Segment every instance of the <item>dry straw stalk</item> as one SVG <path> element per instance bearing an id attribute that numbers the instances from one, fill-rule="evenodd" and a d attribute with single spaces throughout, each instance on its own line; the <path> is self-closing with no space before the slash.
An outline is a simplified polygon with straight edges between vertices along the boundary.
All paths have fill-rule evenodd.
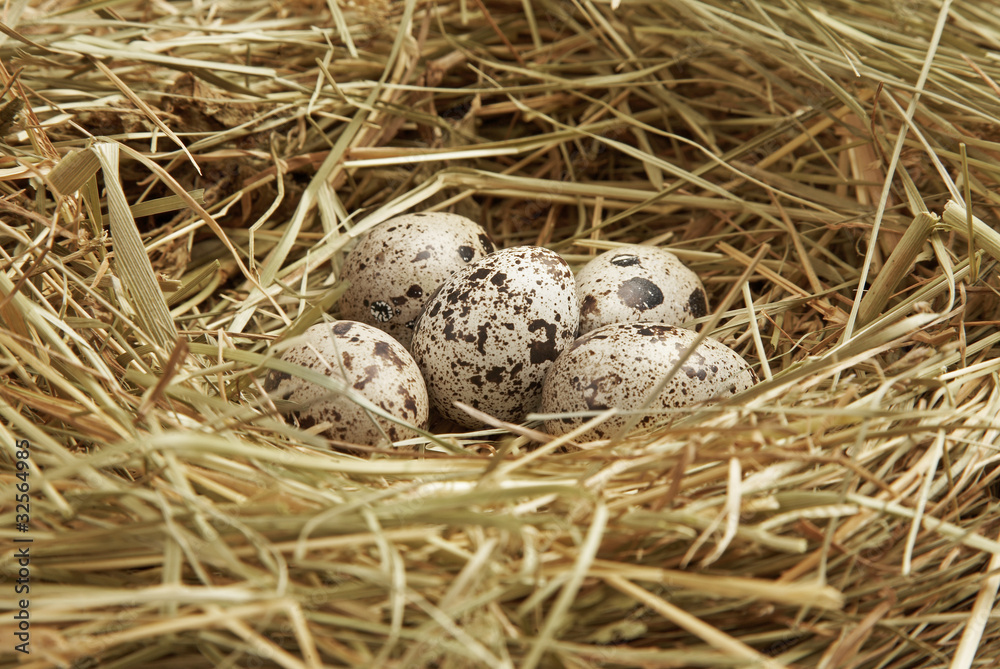
<path id="1" fill-rule="evenodd" d="M 0 662 L 35 667 L 799 667 L 876 669 L 992 667 L 1000 655 L 1000 623 L 994 608 L 1000 559 L 998 204 L 1000 103 L 999 18 L 989 3 L 643 0 L 173 2 L 49 2 L 5 4 L 0 41 L 0 422 L 4 598 Z M 286 425 L 260 384 L 267 370 L 295 371 L 277 355 L 287 341 L 322 319 L 338 317 L 341 260 L 360 235 L 395 214 L 428 208 L 460 212 L 481 221 L 501 245 L 546 244 L 578 268 L 600 250 L 637 242 L 670 248 L 703 276 L 714 312 L 691 326 L 723 340 L 752 362 L 763 382 L 728 403 L 665 414 L 658 428 L 581 444 L 580 431 L 552 441 L 535 422 L 512 426 L 485 416 L 486 429 L 459 434 L 439 422 L 415 440 L 360 457 L 339 453 L 316 431 Z M 14 647 L 20 599 L 30 600 L 30 656 Z M 30 546 L 30 593 L 13 590 L 22 546 Z M 15 506 L 20 483 L 30 496 L 30 513 Z M 323 380 L 330 392 L 352 394 L 343 384 Z"/>

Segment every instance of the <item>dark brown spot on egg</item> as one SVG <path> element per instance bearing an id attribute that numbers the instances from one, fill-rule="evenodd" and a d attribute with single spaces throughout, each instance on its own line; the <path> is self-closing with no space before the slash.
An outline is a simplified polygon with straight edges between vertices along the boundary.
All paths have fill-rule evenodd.
<path id="1" fill-rule="evenodd" d="M 593 397 L 589 397 L 585 395 L 585 400 L 588 410 L 595 411 L 603 411 L 609 409 L 610 407 L 603 403 L 596 401 Z"/>
<path id="2" fill-rule="evenodd" d="M 501 383 L 504 378 L 504 368 L 499 366 L 494 366 L 486 375 L 486 380 L 492 383 L 497 384 Z"/>
<path id="3" fill-rule="evenodd" d="M 318 422 L 310 415 L 302 415 L 299 411 L 294 411 L 290 415 L 297 427 L 303 430 L 307 430 L 315 425 Z"/>
<path id="4" fill-rule="evenodd" d="M 485 344 L 488 337 L 489 323 L 484 323 L 478 326 L 476 344 L 477 351 L 482 355 L 486 355 Z"/>
<path id="5" fill-rule="evenodd" d="M 539 393 L 542 387 L 542 379 L 531 381 L 525 389 L 523 396 L 526 398 L 536 396 L 538 401 L 533 404 L 540 403 L 541 398 Z"/>
<path id="6" fill-rule="evenodd" d="M 559 256 L 548 250 L 547 249 L 533 249 L 531 253 L 531 259 L 539 265 L 540 269 L 544 270 L 551 276 L 560 282 L 566 281 L 570 273 L 566 264 Z"/>
<path id="7" fill-rule="evenodd" d="M 487 267 L 479 267 L 472 272 L 464 281 L 471 283 L 476 283 L 481 281 L 489 275 L 491 270 Z"/>
<path id="8" fill-rule="evenodd" d="M 468 302 L 471 293 L 476 286 L 471 285 L 463 292 L 453 291 L 446 295 L 444 299 L 448 304 L 453 305 L 463 302 Z"/>
<path id="9" fill-rule="evenodd" d="M 496 249 L 495 245 L 492 241 L 487 235 L 483 234 L 479 234 L 478 238 L 486 254 L 492 254 Z"/>
<path id="10" fill-rule="evenodd" d="M 353 325 L 351 322 L 341 321 L 334 324 L 332 328 L 332 332 L 337 335 L 340 336 L 346 335 L 352 329 Z"/>
<path id="11" fill-rule="evenodd" d="M 473 260 L 475 253 L 474 249 L 471 246 L 463 245 L 458 247 L 458 251 L 459 255 L 463 261 L 467 263 Z"/>
<path id="12" fill-rule="evenodd" d="M 291 375 L 285 372 L 280 372 L 275 370 L 271 370 L 266 377 L 264 384 L 264 388 L 266 392 L 271 392 L 277 389 L 283 381 L 291 379 Z"/>
<path id="13" fill-rule="evenodd" d="M 410 286 L 406 293 L 407 297 L 413 299 L 417 299 L 423 296 L 422 288 L 418 285 L 415 284 Z"/>
<path id="14" fill-rule="evenodd" d="M 537 319 L 528 325 L 528 332 L 533 333 L 543 329 L 545 333 L 544 339 L 533 341 L 529 344 L 530 354 L 530 362 L 533 364 L 540 364 L 549 361 L 555 360 L 559 352 L 557 348 L 556 334 L 557 326 L 549 323 L 542 319 Z"/>
<path id="15" fill-rule="evenodd" d="M 354 382 L 353 388 L 360 391 L 364 389 L 367 384 L 379 375 L 379 369 L 378 365 L 369 365 L 364 368 L 365 375 Z"/>
<path id="16" fill-rule="evenodd" d="M 404 370 L 407 362 L 401 357 L 397 353 L 388 342 L 376 342 L 374 346 L 374 354 L 377 358 L 390 363 L 399 370 Z"/>
<path id="17" fill-rule="evenodd" d="M 682 371 L 690 378 L 696 378 L 701 381 L 704 381 L 707 377 L 707 371 L 703 368 L 695 368 L 688 366 L 683 366 Z"/>
<path id="18" fill-rule="evenodd" d="M 663 294 L 657 285 L 645 278 L 635 277 L 623 282 L 619 287 L 617 294 L 622 303 L 634 309 L 644 311 L 656 307 L 663 303 Z"/>
<path id="19" fill-rule="evenodd" d="M 644 336 L 654 336 L 662 334 L 662 329 L 657 327 L 653 325 L 635 325 L 634 327 L 637 333 Z"/>
<path id="20" fill-rule="evenodd" d="M 696 288 L 690 295 L 688 299 L 688 307 L 693 317 L 698 318 L 705 316 L 708 312 L 706 297 L 704 291 L 700 288 Z"/>
<path id="21" fill-rule="evenodd" d="M 421 251 L 415 256 L 411 262 L 415 263 L 420 262 L 427 259 L 431 257 L 431 254 L 429 250 L 426 249 Z"/>

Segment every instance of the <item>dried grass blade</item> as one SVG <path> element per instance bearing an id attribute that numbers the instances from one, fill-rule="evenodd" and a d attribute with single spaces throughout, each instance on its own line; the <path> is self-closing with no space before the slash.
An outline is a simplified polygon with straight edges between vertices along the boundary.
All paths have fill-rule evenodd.
<path id="1" fill-rule="evenodd" d="M 629 580 L 646 581 L 660 584 L 670 588 L 690 589 L 713 597 L 740 598 L 747 597 L 796 606 L 817 606 L 825 609 L 838 610 L 844 606 L 844 594 L 831 586 L 808 583 L 788 583 L 763 579 L 699 574 L 693 571 L 657 568 L 607 560 L 595 560 L 589 573 L 602 579 L 608 575 L 616 575 Z"/>
<path id="2" fill-rule="evenodd" d="M 921 522 L 930 494 L 939 462 L 943 454 L 946 439 L 944 430 L 938 430 L 937 435 L 933 443 L 931 456 L 924 474 L 924 480 L 920 488 L 913 520 L 906 539 L 903 559 L 901 567 L 902 576 L 909 576 L 912 569 L 912 555 L 920 529 Z"/>
<path id="3" fill-rule="evenodd" d="M 342 133 L 313 178 L 309 185 L 303 192 L 291 220 L 285 226 L 281 237 L 260 270 L 260 281 L 255 283 L 256 290 L 251 293 L 244 302 L 244 306 L 233 320 L 229 330 L 241 333 L 255 311 L 260 298 L 270 296 L 262 286 L 270 286 L 284 265 L 289 253 L 309 215 L 318 204 L 320 190 L 327 187 L 342 167 L 341 160 L 349 145 L 354 140 L 370 113 L 367 109 L 378 97 L 374 90 Z"/>
<path id="4" fill-rule="evenodd" d="M 964 238 L 968 238 L 970 234 L 970 227 L 968 221 L 968 213 L 965 207 L 955 200 L 949 200 L 945 206 L 941 222 L 944 229 L 948 231 L 957 233 Z M 1000 260 L 1000 233 L 977 217 L 972 215 L 972 234 L 974 234 L 976 243 L 995 259 Z"/>
<path id="5" fill-rule="evenodd" d="M 975 663 L 981 641 L 995 605 L 998 591 L 1000 587 L 1000 554 L 993 554 L 986 571 L 989 575 L 983 581 L 967 621 L 957 648 L 948 669 L 971 669 Z"/>
<path id="6" fill-rule="evenodd" d="M 306 652 L 306 662 L 304 662 L 284 648 L 258 632 L 250 625 L 238 618 L 227 618 L 223 623 L 227 628 L 245 641 L 252 648 L 262 656 L 266 657 L 284 669 L 319 669 L 320 665 L 317 655 Z M 206 608 L 207 613 L 224 612 L 221 607 L 211 606 Z"/>
<path id="7" fill-rule="evenodd" d="M 968 547 L 995 555 L 1000 555 L 1000 541 L 990 540 L 980 534 L 971 532 L 954 524 L 925 514 L 922 518 L 922 525 L 930 531 L 936 532 Z M 912 519 L 917 518 L 914 510 L 902 506 L 897 503 L 884 501 L 853 493 L 847 493 L 847 501 L 878 511 L 905 518 Z"/>
<path id="8" fill-rule="evenodd" d="M 864 290 L 877 246 L 876 242 L 883 218 L 894 174 L 897 170 L 906 135 L 906 129 L 912 126 L 920 95 L 925 85 L 937 52 L 942 34 L 951 5 L 951 0 L 944 0 L 938 14 L 938 18 L 914 92 L 907 107 L 903 120 L 905 129 L 898 134 L 890 163 L 886 170 L 886 176 L 870 236 L 868 247 L 861 270 L 856 295 L 849 318 L 840 341 L 845 342 L 852 337 L 855 328 Z"/>
<path id="9" fill-rule="evenodd" d="M 47 176 L 47 181 L 51 188 L 59 195 L 67 196 L 81 189 L 88 180 L 100 169 L 101 165 L 97 155 L 91 150 L 84 149 L 71 152 L 62 158 L 52 169 Z"/>
<path id="10" fill-rule="evenodd" d="M 109 225 L 119 273 L 128 290 L 133 302 L 132 306 L 144 328 L 146 336 L 159 347 L 161 355 L 171 350 L 177 337 L 177 331 L 130 210 L 119 177 L 119 144 L 111 142 L 97 142 L 92 148 L 100 161 L 103 172 L 108 203 Z"/>
<path id="11" fill-rule="evenodd" d="M 359 55 L 349 27 L 341 10 L 338 0 L 327 0 L 327 6 L 332 16 L 341 40 L 345 44 L 351 58 L 357 59 Z"/>
<path id="12" fill-rule="evenodd" d="M 166 213 L 184 208 L 188 206 L 188 199 L 179 197 L 175 195 L 158 198 L 130 206 L 133 217 L 150 216 L 162 213 Z M 204 198 L 205 190 L 200 188 L 188 192 L 186 196 L 203 206 L 205 202 Z"/>
<path id="13" fill-rule="evenodd" d="M 610 586 L 653 610 L 657 613 L 701 639 L 714 648 L 735 659 L 756 664 L 769 669 L 782 669 L 784 665 L 761 654 L 747 645 L 661 598 L 617 575 L 608 575 L 603 578 Z"/>
<path id="14" fill-rule="evenodd" d="M 237 266 L 248 280 L 256 286 L 256 281 L 243 262 L 242 258 L 220 225 L 208 211 L 191 195 L 162 167 L 143 154 L 121 143 L 120 148 L 122 152 L 140 162 L 147 167 L 159 178 L 184 202 L 201 217 L 230 252 Z"/>
<path id="15" fill-rule="evenodd" d="M 169 56 L 129 45 L 123 45 L 87 35 L 82 35 L 54 42 L 50 46 L 51 50 L 64 51 L 76 55 L 107 57 L 113 60 L 128 61 L 133 60 L 161 65 L 178 70 L 190 70 L 221 71 L 248 76 L 272 79 L 277 77 L 277 72 L 274 68 L 248 66 L 232 63 L 225 59 L 201 60 Z"/>
<path id="16" fill-rule="evenodd" d="M 602 536 L 609 517 L 607 506 L 599 502 L 595 506 L 590 527 L 586 536 L 578 551 L 577 558 L 559 595 L 551 608 L 541 629 L 521 665 L 521 669 L 534 669 L 541 661 L 556 633 L 565 623 L 565 618 L 581 586 L 601 544 Z"/>
<path id="17" fill-rule="evenodd" d="M 393 43 L 392 49 L 378 86 L 373 87 L 371 91 L 341 134 L 305 190 L 291 220 L 286 227 L 282 238 L 261 270 L 261 283 L 264 287 L 270 284 L 287 258 L 288 252 L 306 217 L 316 205 L 320 188 L 328 186 L 343 168 L 342 161 L 351 144 L 355 141 L 363 126 L 371 114 L 371 110 L 382 93 L 382 86 L 395 68 L 404 41 L 409 35 L 415 4 L 412 0 L 407 0 L 401 22 L 402 27 Z M 246 313 L 234 323 L 234 329 L 242 329 L 250 315 Z"/>
<path id="18" fill-rule="evenodd" d="M 726 502 L 723 509 L 720 513 L 725 514 L 725 528 L 722 536 L 712 553 L 704 558 L 700 564 L 701 567 L 707 567 L 719 559 L 736 535 L 740 519 L 740 513 L 742 498 L 741 486 L 742 474 L 739 458 L 729 458 L 729 472 Z"/>
<path id="19" fill-rule="evenodd" d="M 201 174 L 200 167 L 185 145 L 170 127 L 166 125 L 150 107 L 121 79 L 101 61 L 92 58 L 91 61 L 132 103 L 136 105 L 150 121 L 180 147 L 181 151 L 185 154 L 197 172 Z"/>
<path id="20" fill-rule="evenodd" d="M 171 293 L 167 300 L 168 307 L 172 308 L 199 290 L 212 277 L 218 274 L 222 264 L 217 260 L 214 260 L 192 276 L 186 277 L 180 287 L 175 291 Z"/>
<path id="21" fill-rule="evenodd" d="M 117 433 L 123 437 L 131 435 L 131 420 L 109 396 L 101 385 L 101 381 L 113 378 L 104 360 L 76 333 L 62 321 L 17 291 L 4 272 L 0 272 L 0 294 L 5 294 L 11 307 L 15 308 L 45 346 L 38 349 L 40 354 L 46 356 L 46 360 L 37 360 L 36 371 L 47 375 L 47 381 L 70 397 L 74 398 Z M 11 340 L 3 343 L 6 348 L 19 353 L 19 360 L 34 360 L 36 356 L 18 341 Z M 88 368 L 66 342 L 64 337 L 79 345 L 93 368 Z M 47 363 L 55 356 L 61 357 L 59 369 Z M 54 445 L 55 441 L 48 439 L 44 432 L 38 432 L 40 436 Z M 26 423 L 30 426 L 32 421 L 24 421 L 19 428 L 23 431 Z M 64 335 L 59 335 L 53 327 L 57 328 Z"/>
<path id="22" fill-rule="evenodd" d="M 875 319 L 888 302 L 899 284 L 906 276 L 910 268 L 927 241 L 938 218 L 932 214 L 922 211 L 913 219 L 861 301 L 857 316 L 857 326 L 863 327 Z"/>

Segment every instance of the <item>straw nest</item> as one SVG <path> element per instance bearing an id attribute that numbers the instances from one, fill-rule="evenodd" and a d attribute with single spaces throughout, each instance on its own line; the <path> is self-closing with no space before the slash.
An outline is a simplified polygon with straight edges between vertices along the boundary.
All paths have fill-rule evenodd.
<path id="1" fill-rule="evenodd" d="M 993 608 L 998 582 L 998 235 L 988 224 L 997 214 L 1000 21 L 978 3 L 675 0 L 669 3 L 574 0 L 391 2 L 73 2 L 7 3 L 2 38 L 3 107 L 0 432 L 3 436 L 4 601 L 30 615 L 30 656 L 15 649 L 19 620 L 3 615 L 1 659 L 34 667 L 867 667 L 983 667 L 1000 657 L 1000 623 Z M 284 424 L 260 388 L 276 343 L 337 312 L 338 267 L 355 238 L 392 214 L 429 209 L 456 211 L 480 220 L 501 245 L 546 244 L 577 267 L 601 249 L 632 241 L 670 247 L 703 276 L 715 311 L 695 324 L 750 359 L 763 381 L 731 403 L 666 417 L 661 428 L 605 442 L 548 441 L 533 422 L 458 435 L 436 424 L 419 449 L 381 450 L 364 458 L 333 452 L 322 437 Z M 21 572 L 16 552 L 27 545 L 31 564 Z M 15 508 L 15 494 L 28 494 L 31 509 Z M 14 591 L 17 573 L 31 591 Z"/>

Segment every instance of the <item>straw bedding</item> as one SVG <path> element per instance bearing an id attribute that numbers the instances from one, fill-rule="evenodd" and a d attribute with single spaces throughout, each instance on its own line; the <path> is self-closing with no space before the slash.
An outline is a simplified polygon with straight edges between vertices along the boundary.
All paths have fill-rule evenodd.
<path id="1" fill-rule="evenodd" d="M 5 4 L 2 64 L 0 384 L 5 576 L 2 663 L 36 667 L 853 667 L 870 669 L 993 666 L 1000 653 L 1000 623 L 993 609 L 1000 575 L 998 452 L 998 214 L 999 22 L 987 3 L 674 0 L 668 3 L 525 0 L 521 2 L 73 2 Z M 705 280 L 713 313 L 692 325 L 728 343 L 752 363 L 763 382 L 728 403 L 665 416 L 660 427 L 600 442 L 547 439 L 533 422 L 459 434 L 439 421 L 424 438 L 360 457 L 334 452 L 321 436 L 284 424 L 259 384 L 278 361 L 271 348 L 337 311 L 339 263 L 359 234 L 396 213 L 429 209 L 455 211 L 482 221 L 500 245 L 543 244 L 577 267 L 602 249 L 636 241 L 672 249 Z M 30 545 L 29 594 L 14 591 L 22 547 Z M 14 496 L 22 482 L 30 495 L 30 523 L 19 529 Z M 30 616 L 30 656 L 16 649 L 22 610 Z"/>

